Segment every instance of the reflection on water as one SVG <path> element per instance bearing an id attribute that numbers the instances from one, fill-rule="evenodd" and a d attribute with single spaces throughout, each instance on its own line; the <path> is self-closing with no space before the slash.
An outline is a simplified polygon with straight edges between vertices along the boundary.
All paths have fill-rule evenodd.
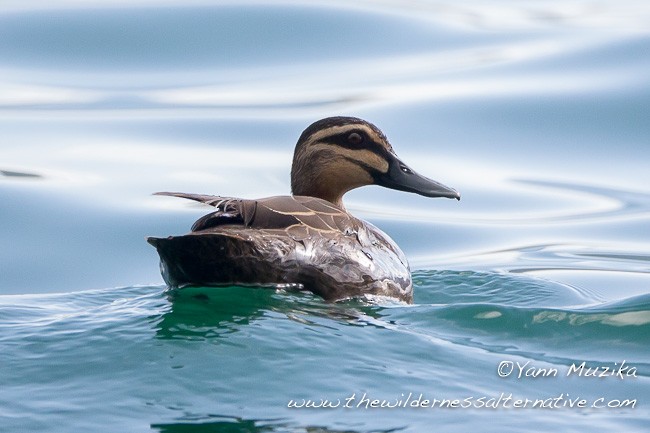
<path id="1" fill-rule="evenodd" d="M 287 431 L 306 432 L 315 429 L 316 431 L 329 432 L 334 430 L 324 429 L 316 427 L 304 429 L 304 430 L 293 427 L 286 423 L 272 421 L 239 419 L 227 417 L 220 417 L 214 416 L 215 419 L 223 418 L 223 421 L 199 422 L 182 422 L 170 424 L 154 424 L 151 426 L 152 430 L 162 433 L 210 433 L 214 432 L 235 433 L 243 432 L 256 433 L 266 433 Z"/>
<path id="2" fill-rule="evenodd" d="M 46 6 L 36 0 L 7 1 L 0 12 L 0 288 L 0 422 L 10 431 L 429 431 L 433 417 L 444 431 L 523 431 L 534 423 L 540 431 L 575 430 L 643 431 L 647 422 L 650 259 L 649 121 L 650 81 L 650 6 L 641 1 L 438 1 L 284 2 L 214 2 L 206 0 L 66 1 Z M 315 119 L 332 115 L 353 115 L 371 120 L 386 132 L 397 152 L 417 171 L 462 190 L 463 200 L 456 204 L 369 186 L 346 195 L 347 208 L 382 228 L 404 249 L 414 270 L 416 305 L 349 303 L 328 304 L 310 294 L 243 288 L 200 289 L 164 294 L 155 252 L 143 238 L 184 233 L 206 208 L 150 194 L 166 190 L 255 198 L 289 193 L 290 158 L 299 133 Z M 584 397 L 639 398 L 636 410 L 502 413 L 496 422 L 493 412 L 299 411 L 286 409 L 288 398 L 332 398 L 363 391 L 387 399 L 411 392 L 433 395 L 446 398 L 507 392 L 531 399 L 563 393 Z M 505 358 L 563 369 L 575 361 L 609 366 L 624 359 L 638 368 L 640 378 L 625 381 L 501 380 L 493 371 Z"/>
<path id="3" fill-rule="evenodd" d="M 564 285 L 524 276 L 475 272 L 427 271 L 413 274 L 417 285 L 415 305 L 329 304 L 308 293 L 279 293 L 274 290 L 245 288 L 204 288 L 170 297 L 162 293 L 163 287 L 133 287 L 63 294 L 0 296 L 0 351 L 3 414 L 39 414 L 35 416 L 2 417 L 5 426 L 11 430 L 71 431 L 85 425 L 100 431 L 113 431 L 116 424 L 128 430 L 151 428 L 158 431 L 212 431 L 216 428 L 261 431 L 425 431 L 431 422 L 431 411 L 401 409 L 369 411 L 362 409 L 301 410 L 287 408 L 288 399 L 341 399 L 362 391 L 377 398 L 393 400 L 409 393 L 447 399 L 512 392 L 521 399 L 554 396 L 562 392 L 592 400 L 601 396 L 647 399 L 650 370 L 647 335 L 650 322 L 648 294 L 606 304 Z M 498 378 L 493 369 L 505 359 L 565 370 L 574 362 L 606 367 L 623 361 L 637 369 L 637 379 L 567 380 L 561 377 L 531 381 Z M 632 412 L 559 412 L 564 425 L 582 426 L 607 421 L 630 424 L 649 415 L 641 405 Z M 531 411 L 524 419 L 509 411 L 510 422 L 529 422 L 532 417 L 550 431 L 548 411 Z M 436 422 L 447 427 L 457 424 L 460 410 L 436 411 Z M 484 424 L 492 416 L 493 410 L 462 412 L 468 422 Z"/>
<path id="4" fill-rule="evenodd" d="M 172 306 L 162 317 L 157 326 L 157 337 L 164 339 L 193 339 L 208 340 L 226 336 L 254 322 L 263 324 L 264 320 L 280 315 L 298 323 L 316 327 L 325 326 L 323 319 L 340 321 L 352 326 L 367 326 L 373 324 L 368 319 L 380 317 L 376 307 L 366 301 L 352 301 L 341 304 L 324 303 L 319 297 L 308 292 L 291 292 L 267 288 L 235 287 L 190 287 L 180 290 L 170 291 L 168 295 Z"/>
<path id="5" fill-rule="evenodd" d="M 225 417 L 213 416 L 212 418 L 219 419 L 223 417 L 224 421 L 187 422 L 182 422 L 171 424 L 153 424 L 150 428 L 160 433 L 211 433 L 215 432 L 232 433 L 268 433 L 277 432 L 310 433 L 314 432 L 321 433 L 354 433 L 358 430 L 345 429 L 345 430 L 336 429 L 320 426 L 309 426 L 305 427 L 294 425 L 291 423 L 274 420 L 260 420 L 240 419 Z M 373 430 L 373 433 L 389 433 L 398 432 L 403 429 L 399 429 Z"/>

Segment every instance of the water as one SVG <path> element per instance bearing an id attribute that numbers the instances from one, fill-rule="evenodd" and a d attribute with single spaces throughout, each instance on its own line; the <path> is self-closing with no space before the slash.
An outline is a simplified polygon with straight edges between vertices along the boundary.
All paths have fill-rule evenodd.
<path id="1" fill-rule="evenodd" d="M 37 1 L 5 2 L 0 15 L 0 423 L 3 431 L 93 432 L 332 431 L 430 431 L 432 425 L 447 431 L 645 431 L 650 417 L 650 238 L 649 111 L 650 91 L 650 8 L 642 2 L 444 2 L 308 2 L 226 3 L 173 1 L 107 2 L 95 0 L 46 6 Z M 370 186 L 346 195 L 348 210 L 389 232 L 406 253 L 414 270 L 415 304 L 326 303 L 313 295 L 244 288 L 167 293 L 158 272 L 156 254 L 143 237 L 184 233 L 205 208 L 150 193 L 171 190 L 254 197 L 288 193 L 291 155 L 298 135 L 312 120 L 331 115 L 354 115 L 373 121 L 388 135 L 398 154 L 418 171 L 462 191 L 463 201 L 433 200 Z M 622 376 L 595 378 L 566 373 L 584 361 L 586 367 L 622 371 Z M 409 403 L 435 399 L 458 400 L 457 407 L 409 407 Z M 560 408 L 513 408 L 514 401 L 527 399 Z M 296 408 L 307 400 L 338 408 Z"/>

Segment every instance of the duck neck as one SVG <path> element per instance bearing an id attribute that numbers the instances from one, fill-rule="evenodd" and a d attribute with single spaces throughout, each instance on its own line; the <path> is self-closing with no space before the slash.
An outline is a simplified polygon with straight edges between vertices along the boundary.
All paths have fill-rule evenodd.
<path id="1" fill-rule="evenodd" d="M 333 204 L 343 210 L 345 210 L 343 202 L 343 196 L 346 191 L 337 191 L 326 187 L 327 183 L 319 183 L 317 184 L 313 184 L 309 187 L 294 186 L 292 189 L 292 194 L 300 196 L 306 196 L 313 197 L 325 200 Z"/>
<path id="2" fill-rule="evenodd" d="M 306 159 L 299 154 L 295 154 L 291 172 L 291 186 L 292 194 L 300 196 L 306 196 L 313 197 L 325 200 L 329 202 L 343 210 L 345 210 L 343 203 L 343 195 L 351 189 L 349 181 L 343 172 L 338 174 L 330 170 L 326 170 L 327 166 L 331 163 L 331 157 L 326 157 Z"/>

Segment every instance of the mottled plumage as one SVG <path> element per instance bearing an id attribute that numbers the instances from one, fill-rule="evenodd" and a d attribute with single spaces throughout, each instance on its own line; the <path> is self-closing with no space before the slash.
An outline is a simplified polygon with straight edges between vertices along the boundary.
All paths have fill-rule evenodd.
<path id="1" fill-rule="evenodd" d="M 350 189 L 373 183 L 429 196 L 460 197 L 456 191 L 416 174 L 397 158 L 386 138 L 375 126 L 356 118 L 336 117 L 321 120 L 308 127 L 298 139 L 292 168 L 292 196 L 281 196 L 252 200 L 204 195 L 166 192 L 157 194 L 186 198 L 214 206 L 216 210 L 196 220 L 189 235 L 147 239 L 157 249 L 161 259 L 161 270 L 166 283 L 173 288 L 191 285 L 247 285 L 285 287 L 308 290 L 328 300 L 338 300 L 367 295 L 389 296 L 408 302 L 412 302 L 412 287 L 409 266 L 403 253 L 389 237 L 374 226 L 351 215 L 343 208 L 342 195 Z"/>
<path id="2" fill-rule="evenodd" d="M 286 285 L 294 288 L 310 290 L 326 299 L 335 300 L 370 294 L 392 296 L 407 301 L 411 299 L 410 275 L 406 258 L 392 240 L 371 225 L 353 217 L 330 203 L 317 198 L 301 196 L 283 196 L 254 200 L 247 200 L 186 194 L 168 194 L 200 201 L 215 206 L 218 210 L 203 217 L 196 222 L 188 235 L 163 239 L 150 238 L 149 242 L 158 249 L 163 265 L 162 271 L 167 283 L 174 287 L 188 284 L 217 285 L 234 283 L 248 285 Z"/>

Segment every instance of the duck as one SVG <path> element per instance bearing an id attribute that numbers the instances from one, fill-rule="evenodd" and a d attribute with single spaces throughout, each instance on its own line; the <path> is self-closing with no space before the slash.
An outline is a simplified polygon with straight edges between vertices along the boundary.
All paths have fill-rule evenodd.
<path id="1" fill-rule="evenodd" d="M 377 227 L 350 214 L 344 206 L 343 197 L 349 191 L 367 185 L 375 185 L 428 197 L 440 197 L 461 200 L 458 191 L 419 174 L 402 161 L 396 154 L 384 133 L 370 122 L 354 117 L 337 116 L 322 119 L 313 123 L 302 132 L 295 147 L 291 170 L 291 195 L 252 199 L 174 192 L 159 192 L 154 194 L 192 200 L 215 208 L 193 224 L 189 233 L 180 236 L 148 237 L 146 241 L 156 248 L 160 258 L 160 271 L 167 286 L 172 289 L 181 289 L 187 286 L 255 286 L 312 292 L 327 301 L 384 297 L 408 303 L 413 303 L 413 287 L 410 269 L 406 256 L 394 241 Z"/>

